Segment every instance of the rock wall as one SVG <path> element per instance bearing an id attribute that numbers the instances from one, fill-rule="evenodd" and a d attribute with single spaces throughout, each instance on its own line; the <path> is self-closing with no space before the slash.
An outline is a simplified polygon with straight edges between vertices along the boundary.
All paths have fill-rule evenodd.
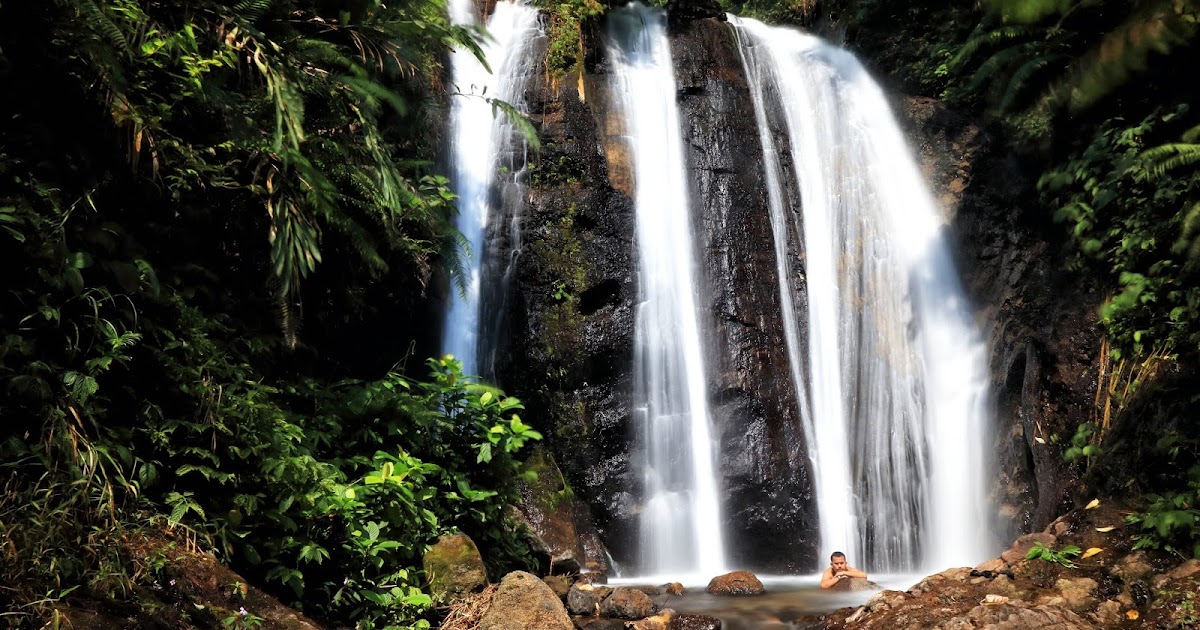
<path id="1" fill-rule="evenodd" d="M 720 440 L 723 517 L 731 565 L 783 573 L 815 569 L 817 525 L 811 477 L 782 323 L 775 254 L 759 132 L 734 33 L 722 18 L 673 19 L 671 32 L 686 160 L 688 164 L 698 253 L 702 269 L 701 304 L 707 305 L 706 344 L 712 419 Z M 799 259 L 789 262 L 795 268 L 803 267 Z"/>
<path id="2" fill-rule="evenodd" d="M 630 156 L 611 106 L 599 22 L 584 24 L 584 75 L 543 81 L 526 96 L 544 144 L 529 177 L 528 199 L 517 218 L 524 236 L 519 250 L 504 252 L 503 236 L 495 236 L 502 256 L 517 256 L 497 372 L 500 386 L 523 399 L 576 496 L 584 502 L 618 564 L 635 557 L 642 490 L 638 436 L 631 414 L 633 330 L 637 294 Z M 714 422 L 720 439 L 724 522 L 733 562 L 740 567 L 782 572 L 813 570 L 817 525 L 805 445 L 799 426 L 780 323 L 775 265 L 757 130 L 732 31 L 713 10 L 673 16 L 671 30 L 702 271 L 706 356 Z M 998 540 L 1042 528 L 1069 505 L 1076 479 L 1052 440 L 1070 439 L 1076 425 L 1090 419 L 1099 338 L 1092 321 L 1101 296 L 1089 283 L 1063 273 L 1054 227 L 1030 212 L 1032 184 L 1021 168 L 979 124 L 932 99 L 896 96 L 895 105 L 946 213 L 965 286 L 989 338 L 997 415 L 993 488 Z M 802 274 L 802 253 L 788 265 Z"/>
<path id="3" fill-rule="evenodd" d="M 1102 295 L 1088 279 L 1065 271 L 1059 230 L 1045 217 L 1036 216 L 1033 182 L 1016 157 L 1004 151 L 1001 142 L 978 123 L 931 98 L 898 97 L 893 105 L 906 129 L 946 216 L 964 284 L 989 343 L 996 421 L 993 438 L 996 448 L 995 475 L 991 493 L 1002 541 L 1021 533 L 1040 530 L 1069 508 L 1076 482 L 1074 471 L 1063 461 L 1061 441 L 1069 441 L 1078 424 L 1091 420 L 1098 368 L 1099 333 L 1094 323 Z"/>

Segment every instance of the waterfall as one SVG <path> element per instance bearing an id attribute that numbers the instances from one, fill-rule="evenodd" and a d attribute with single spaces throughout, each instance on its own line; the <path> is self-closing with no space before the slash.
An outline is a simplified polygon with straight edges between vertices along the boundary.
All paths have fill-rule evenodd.
<path id="1" fill-rule="evenodd" d="M 498 280 L 484 275 L 485 240 L 490 220 L 495 220 L 498 207 L 506 201 L 512 207 L 520 204 L 520 195 L 512 192 L 525 172 L 524 145 L 514 149 L 515 130 L 503 115 L 494 115 L 488 98 L 496 98 L 520 107 L 524 88 L 534 73 L 538 57 L 532 50 L 541 35 L 536 8 L 513 2 L 499 1 L 487 23 L 489 37 L 480 43 L 491 72 L 469 51 L 459 50 L 452 53 L 452 80 L 459 93 L 453 96 L 451 116 L 451 145 L 452 185 L 458 197 L 456 227 L 464 239 L 466 252 L 461 278 L 452 278 L 450 303 L 445 316 L 442 339 L 442 351 L 453 355 L 462 362 L 464 374 L 493 378 L 490 355 L 491 339 L 480 339 L 480 331 L 485 330 L 485 337 L 494 334 L 494 326 L 481 322 L 481 286 L 484 280 Z M 455 24 L 470 25 L 478 22 L 474 0 L 452 0 L 450 4 L 451 19 Z M 515 209 L 511 229 L 515 231 L 518 218 Z M 510 235 L 514 252 L 519 235 Z M 460 294 L 457 285 L 461 279 L 466 294 Z M 507 184 L 497 193 L 497 186 L 502 183 Z"/>
<path id="2" fill-rule="evenodd" d="M 628 8 L 610 12 L 606 53 L 612 65 L 611 78 L 615 104 L 624 121 L 633 162 L 635 196 L 639 294 L 635 323 L 635 408 L 643 431 L 645 503 L 640 516 L 642 572 L 657 575 L 710 577 L 723 571 L 725 560 L 707 396 L 699 330 L 695 260 L 674 73 L 663 12 L 632 3 Z"/>
<path id="3" fill-rule="evenodd" d="M 879 87 L 852 55 L 813 36 L 730 16 L 737 33 L 762 141 L 789 354 L 812 465 L 820 520 L 821 558 L 838 549 L 873 571 L 939 570 L 948 566 L 973 565 L 992 552 L 985 506 L 983 437 L 988 424 L 986 347 L 962 291 L 943 236 L 938 211 Z M 808 355 L 802 355 L 796 310 L 789 304 L 791 282 L 805 282 L 808 290 Z M 789 247 L 802 247 L 803 270 L 787 268 Z M 780 155 L 789 150 L 793 170 L 789 174 Z M 787 140 L 778 146 L 775 129 Z"/>

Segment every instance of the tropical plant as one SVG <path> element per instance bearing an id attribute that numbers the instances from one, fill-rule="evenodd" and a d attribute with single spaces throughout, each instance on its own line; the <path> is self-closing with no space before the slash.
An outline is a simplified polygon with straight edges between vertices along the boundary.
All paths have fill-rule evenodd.
<path id="1" fill-rule="evenodd" d="M 1072 545 L 1065 546 L 1060 550 L 1055 550 L 1049 547 L 1040 541 L 1035 541 L 1033 546 L 1026 555 L 1026 559 L 1037 559 L 1062 565 L 1067 568 L 1077 568 L 1073 561 L 1081 556 L 1082 551 L 1078 546 Z"/>

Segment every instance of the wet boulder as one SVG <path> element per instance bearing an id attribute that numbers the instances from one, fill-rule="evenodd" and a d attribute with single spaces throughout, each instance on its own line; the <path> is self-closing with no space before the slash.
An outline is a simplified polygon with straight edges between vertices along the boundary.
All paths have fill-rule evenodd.
<path id="1" fill-rule="evenodd" d="M 583 583 L 575 583 L 567 593 L 567 609 L 574 615 L 593 616 L 599 614 L 600 604 L 613 590 L 603 586 L 595 586 Z"/>
<path id="2" fill-rule="evenodd" d="M 706 615 L 692 614 L 682 614 L 672 617 L 668 626 L 668 630 L 722 630 L 722 623 L 720 619 Z"/>
<path id="3" fill-rule="evenodd" d="M 706 593 L 717 595 L 760 595 L 765 593 L 765 589 L 759 579 L 751 571 L 735 571 L 712 578 L 706 589 Z"/>
<path id="4" fill-rule="evenodd" d="M 875 591 L 882 590 L 882 587 L 864 578 L 849 578 L 840 580 L 828 589 L 829 591 L 848 592 Z"/>
<path id="5" fill-rule="evenodd" d="M 634 620 L 645 618 L 654 613 L 655 605 L 650 596 L 638 589 L 626 587 L 617 587 L 600 605 L 600 612 L 602 616 L 621 619 Z"/>
<path id="6" fill-rule="evenodd" d="M 680 582 L 674 582 L 665 584 L 660 587 L 662 592 L 668 595 L 677 596 L 682 596 L 687 592 L 685 587 Z"/>

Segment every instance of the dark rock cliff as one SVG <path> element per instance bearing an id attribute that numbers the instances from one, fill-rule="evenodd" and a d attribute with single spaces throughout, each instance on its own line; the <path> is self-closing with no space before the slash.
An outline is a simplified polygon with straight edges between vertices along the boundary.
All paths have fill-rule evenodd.
<path id="1" fill-rule="evenodd" d="M 635 557 L 642 494 L 637 431 L 631 412 L 634 319 L 637 296 L 630 155 L 607 93 L 607 70 L 598 22 L 584 27 L 585 75 L 543 81 L 525 96 L 545 144 L 530 172 L 528 198 L 517 219 L 524 239 L 518 250 L 499 253 L 501 260 L 516 256 L 515 276 L 507 302 L 497 376 L 501 386 L 523 399 L 577 497 L 589 507 L 606 544 L 618 562 Z M 731 28 L 711 13 L 671 18 L 671 33 L 696 229 L 711 406 L 721 450 L 723 522 L 729 537 L 731 561 L 747 568 L 784 572 L 813 569 L 817 525 L 805 444 L 800 429 L 781 326 L 774 254 L 754 115 Z M 1101 296 L 1088 284 L 1063 274 L 1053 227 L 1029 213 L 1031 184 L 1018 163 L 974 121 L 931 99 L 897 97 L 894 104 L 946 213 L 963 280 L 990 343 L 996 412 L 993 498 L 1001 537 L 1042 528 L 1069 504 L 1076 479 L 1051 438 L 1068 439 L 1076 425 L 1091 418 L 1098 344 L 1093 315 Z M 804 274 L 801 252 L 787 264 L 797 278 Z"/>
<path id="2" fill-rule="evenodd" d="M 673 20 L 672 41 L 686 161 L 693 186 L 691 197 L 702 273 L 701 304 L 707 306 L 706 345 L 712 419 L 720 440 L 724 526 L 732 566 L 787 572 L 813 569 L 817 524 L 808 464 L 782 323 L 776 264 L 761 147 L 753 106 L 732 29 L 721 20 L 708 18 L 695 20 Z"/>
<path id="3" fill-rule="evenodd" d="M 1033 185 L 1018 160 L 977 122 L 928 97 L 896 98 L 895 106 L 949 222 L 950 241 L 957 246 L 957 262 L 966 289 L 989 343 L 996 423 L 993 438 L 996 456 L 991 496 L 1004 540 L 1015 534 L 1039 530 L 1069 508 L 1076 478 L 1062 458 L 1062 447 L 1053 440 L 1069 440 L 1078 424 L 1091 420 L 1098 367 L 1099 334 L 1094 316 L 1103 296 L 1087 279 L 1065 272 L 1058 233 L 1046 218 L 1034 215 Z"/>

